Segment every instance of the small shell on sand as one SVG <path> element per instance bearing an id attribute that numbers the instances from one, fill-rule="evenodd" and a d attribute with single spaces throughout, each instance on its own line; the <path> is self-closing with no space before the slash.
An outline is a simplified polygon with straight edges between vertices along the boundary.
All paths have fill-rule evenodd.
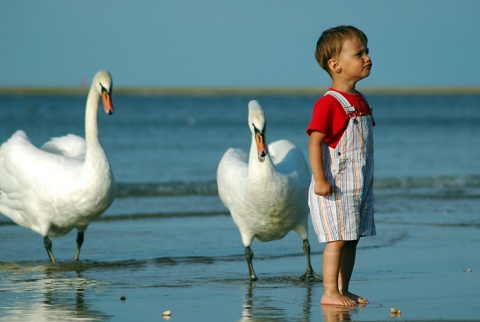
<path id="1" fill-rule="evenodd" d="M 399 315 L 401 314 L 401 310 L 397 309 L 392 307 L 391 310 L 391 314 L 394 315 Z"/>

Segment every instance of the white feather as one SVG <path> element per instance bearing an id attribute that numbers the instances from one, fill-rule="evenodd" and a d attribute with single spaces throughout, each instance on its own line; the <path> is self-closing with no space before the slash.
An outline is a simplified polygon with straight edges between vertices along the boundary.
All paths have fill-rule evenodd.
<path id="1" fill-rule="evenodd" d="M 68 134 L 64 136 L 52 138 L 47 142 L 42 145 L 41 149 L 48 152 L 64 156 L 67 158 L 72 159 L 84 160 L 86 151 L 86 144 L 84 138 L 73 134 Z"/>

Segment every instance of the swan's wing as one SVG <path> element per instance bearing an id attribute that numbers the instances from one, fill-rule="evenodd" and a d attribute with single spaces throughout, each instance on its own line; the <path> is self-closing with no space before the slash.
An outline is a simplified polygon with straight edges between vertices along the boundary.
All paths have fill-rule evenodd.
<path id="1" fill-rule="evenodd" d="M 66 158 L 82 160 L 85 160 L 86 144 L 84 138 L 73 134 L 69 134 L 64 136 L 52 138 L 41 147 L 42 150 L 55 154 L 65 156 Z"/>
<path id="2" fill-rule="evenodd" d="M 299 177 L 303 180 L 310 181 L 310 172 L 305 158 L 302 151 L 296 146 L 291 142 L 287 140 L 280 140 L 269 144 L 268 148 L 273 162 L 277 171 L 285 175 L 294 175 Z"/>
<path id="3" fill-rule="evenodd" d="M 24 205 L 22 201 L 21 202 L 23 195 L 15 192 L 21 184 L 19 180 L 12 172 L 12 167 L 10 155 L 11 155 L 15 145 L 25 144 L 27 147 L 29 143 L 28 139 L 23 131 L 18 131 L 12 135 L 12 137 L 0 146 L 0 212 L 10 218 L 15 222 L 20 225 L 28 227 L 29 225 L 28 220 L 23 217 Z"/>
<path id="4" fill-rule="evenodd" d="M 53 187 L 56 180 L 61 183 L 78 178 L 81 169 L 82 161 L 69 159 L 62 156 L 44 151 L 32 145 L 24 131 L 16 131 L 0 148 L 0 189 L 4 192 L 26 192 L 31 187 L 36 190 L 40 190 L 44 187 L 51 186 Z"/>
<path id="5" fill-rule="evenodd" d="M 230 209 L 233 204 L 236 200 L 242 200 L 241 196 L 245 194 L 246 185 L 248 178 L 248 170 L 247 155 L 242 150 L 238 149 L 230 148 L 224 154 L 219 164 L 217 171 L 217 181 L 218 191 L 220 198 L 226 207 Z"/>
<path id="6" fill-rule="evenodd" d="M 285 187 L 288 192 L 288 198 L 284 200 L 286 209 L 290 211 L 289 215 L 292 220 L 290 224 L 297 223 L 297 225 L 292 226 L 288 225 L 285 227 L 295 230 L 303 240 L 308 237 L 308 216 L 309 212 L 308 201 L 308 191 L 311 180 L 311 173 L 306 160 L 302 151 L 290 141 L 284 140 L 280 140 L 269 145 L 269 150 L 277 172 L 285 178 Z"/>

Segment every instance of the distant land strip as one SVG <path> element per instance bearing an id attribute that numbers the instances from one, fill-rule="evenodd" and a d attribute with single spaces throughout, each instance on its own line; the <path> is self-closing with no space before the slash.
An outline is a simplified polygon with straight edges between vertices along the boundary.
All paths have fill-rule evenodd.
<path id="1" fill-rule="evenodd" d="M 183 87 L 172 88 L 164 87 L 117 87 L 113 90 L 116 95 L 148 96 L 181 96 L 185 95 L 192 96 L 250 96 L 254 95 L 259 96 L 299 96 L 320 95 L 328 90 L 328 88 L 298 87 L 299 88 L 291 87 L 285 88 L 277 87 L 267 88 L 263 87 L 253 88 L 217 88 Z M 480 87 L 398 87 L 372 88 L 366 87 L 358 89 L 366 94 L 391 95 L 456 95 L 460 94 L 467 95 L 480 95 Z M 83 95 L 87 93 L 89 89 L 88 87 L 0 87 L 0 95 Z"/>

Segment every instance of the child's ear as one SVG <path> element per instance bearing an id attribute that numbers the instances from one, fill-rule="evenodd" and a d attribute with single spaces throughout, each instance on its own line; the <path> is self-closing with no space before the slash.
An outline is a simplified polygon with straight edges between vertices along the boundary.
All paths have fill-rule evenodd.
<path id="1" fill-rule="evenodd" d="M 328 62 L 328 66 L 332 73 L 337 73 L 341 72 L 341 67 L 338 61 L 334 59 L 330 59 Z"/>

